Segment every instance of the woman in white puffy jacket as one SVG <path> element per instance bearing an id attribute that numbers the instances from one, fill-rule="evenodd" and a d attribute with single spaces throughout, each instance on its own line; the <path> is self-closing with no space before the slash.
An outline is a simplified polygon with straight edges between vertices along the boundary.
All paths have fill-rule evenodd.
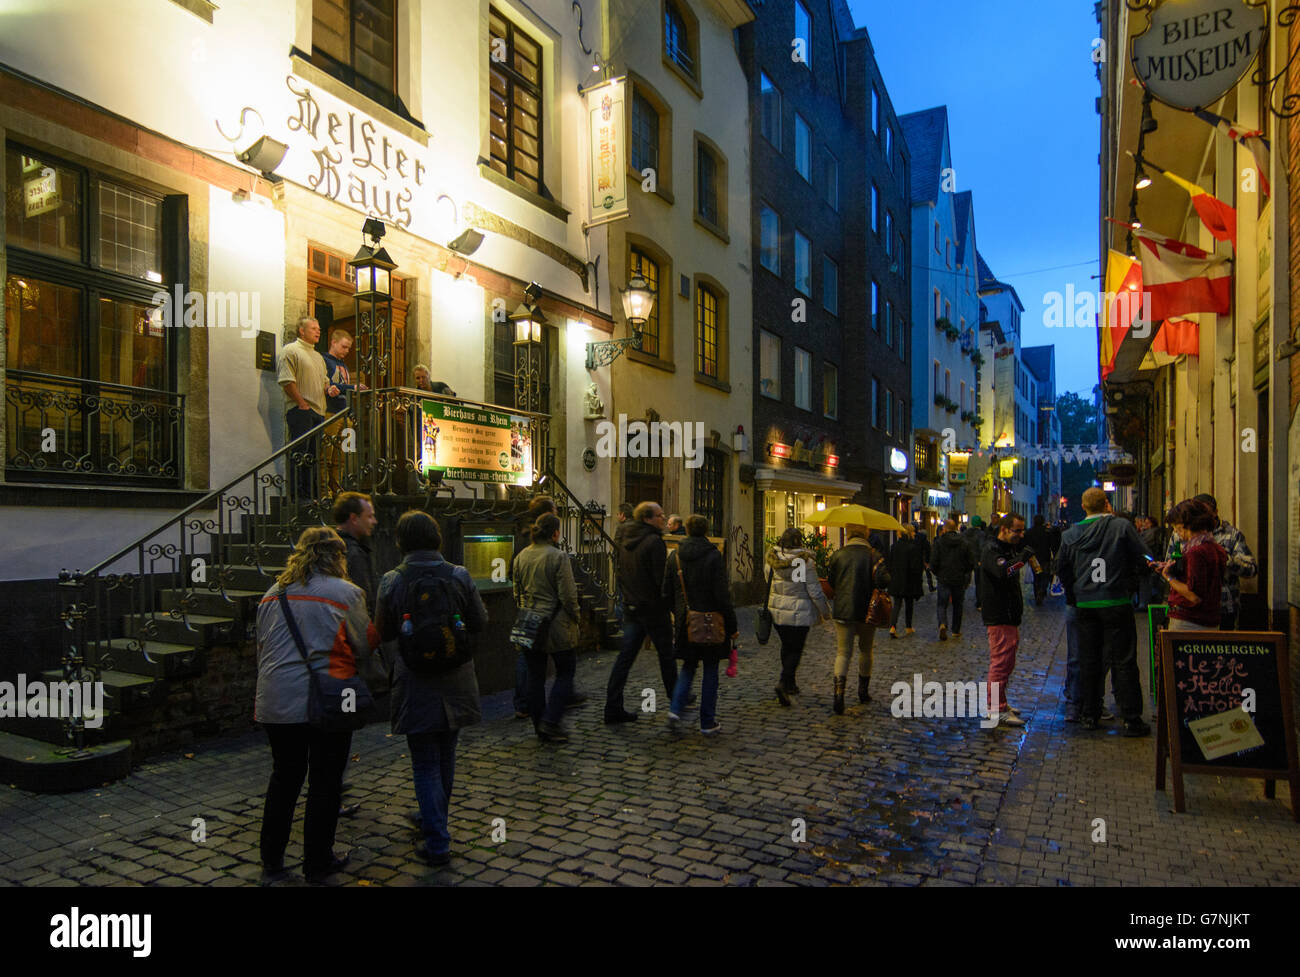
<path id="1" fill-rule="evenodd" d="M 805 548 L 800 530 L 792 527 L 785 531 L 774 548 L 766 556 L 770 579 L 769 610 L 781 642 L 781 677 L 775 688 L 776 696 L 783 706 L 791 706 L 790 695 L 799 693 L 795 677 L 810 627 L 831 618 L 831 611 L 827 599 L 820 585 L 813 552 Z"/>

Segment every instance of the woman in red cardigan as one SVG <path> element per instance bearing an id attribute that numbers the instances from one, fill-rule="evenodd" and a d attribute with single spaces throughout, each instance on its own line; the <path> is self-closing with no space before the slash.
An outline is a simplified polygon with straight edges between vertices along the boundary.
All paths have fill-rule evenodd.
<path id="1" fill-rule="evenodd" d="M 1220 625 L 1220 601 L 1221 587 L 1228 554 L 1214 541 L 1212 533 L 1216 522 L 1214 512 L 1204 503 L 1194 499 L 1181 502 L 1169 514 L 1168 520 L 1182 544 L 1183 558 L 1154 564 L 1169 584 L 1170 630 L 1217 630 Z"/>

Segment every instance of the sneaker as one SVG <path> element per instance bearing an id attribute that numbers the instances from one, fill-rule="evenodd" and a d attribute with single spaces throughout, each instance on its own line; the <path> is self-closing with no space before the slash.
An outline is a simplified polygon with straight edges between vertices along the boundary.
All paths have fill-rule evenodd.
<path id="1" fill-rule="evenodd" d="M 1100 721 L 1110 721 L 1116 718 L 1114 714 L 1105 708 L 1103 706 L 1098 717 Z"/>
<path id="2" fill-rule="evenodd" d="M 905 630 L 905 634 L 909 636 L 915 634 L 915 629 L 908 626 Z"/>
<path id="3" fill-rule="evenodd" d="M 1126 737 L 1143 737 L 1149 735 L 1151 731 L 1151 727 L 1143 720 L 1139 718 L 1124 721 L 1123 735 Z"/>
<path id="4" fill-rule="evenodd" d="M 706 736 L 719 734 L 722 728 L 719 723 L 715 722 L 712 726 L 706 728 L 702 727 L 701 729 L 701 733 Z"/>
<path id="5" fill-rule="evenodd" d="M 676 734 L 682 732 L 682 725 L 680 716 L 672 712 L 669 712 L 667 722 L 668 730 L 672 733 Z"/>
<path id="6" fill-rule="evenodd" d="M 999 714 L 999 726 L 1024 727 L 1028 724 L 1022 719 L 1012 711 L 1008 710 Z"/>
<path id="7" fill-rule="evenodd" d="M 889 633 L 891 639 L 895 639 L 899 637 L 895 627 L 891 627 Z"/>
<path id="8" fill-rule="evenodd" d="M 942 641 L 946 641 L 948 638 L 948 630 L 946 625 L 941 625 L 939 629 L 938 640 Z"/>

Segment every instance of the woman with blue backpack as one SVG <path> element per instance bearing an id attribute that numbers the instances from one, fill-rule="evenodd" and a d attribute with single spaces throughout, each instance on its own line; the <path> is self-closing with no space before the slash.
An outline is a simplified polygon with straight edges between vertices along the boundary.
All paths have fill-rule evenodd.
<path id="1" fill-rule="evenodd" d="M 447 823 L 454 778 L 456 746 L 460 730 L 481 721 L 479 691 L 473 661 L 474 635 L 486 628 L 488 613 L 467 569 L 447 562 L 440 553 L 442 538 L 439 525 L 427 512 L 412 510 L 400 516 L 395 528 L 395 541 L 404 561 L 381 580 L 376 601 L 376 625 L 384 641 L 397 640 L 399 653 L 394 663 L 392 686 L 392 733 L 407 735 L 423 843 L 416 846 L 416 856 L 430 866 L 441 866 L 450 863 L 450 838 Z"/>

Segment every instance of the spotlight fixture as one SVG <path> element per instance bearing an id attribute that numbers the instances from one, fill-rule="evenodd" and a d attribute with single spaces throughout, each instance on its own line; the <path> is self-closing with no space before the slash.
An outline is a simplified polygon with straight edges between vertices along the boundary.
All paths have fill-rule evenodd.
<path id="1" fill-rule="evenodd" d="M 1144 164 L 1142 159 L 1138 157 L 1136 167 L 1136 178 L 1135 189 L 1140 190 L 1145 189 L 1151 185 L 1152 181 L 1145 169 Z"/>
<path id="2" fill-rule="evenodd" d="M 468 228 L 451 241 L 447 246 L 452 251 L 465 256 L 473 255 L 481 245 L 485 237 L 479 230 Z"/>
<path id="3" fill-rule="evenodd" d="M 273 175 L 287 153 L 288 146 L 264 134 L 245 150 L 236 155 L 238 160 L 261 173 L 268 179 L 279 179 Z"/>

